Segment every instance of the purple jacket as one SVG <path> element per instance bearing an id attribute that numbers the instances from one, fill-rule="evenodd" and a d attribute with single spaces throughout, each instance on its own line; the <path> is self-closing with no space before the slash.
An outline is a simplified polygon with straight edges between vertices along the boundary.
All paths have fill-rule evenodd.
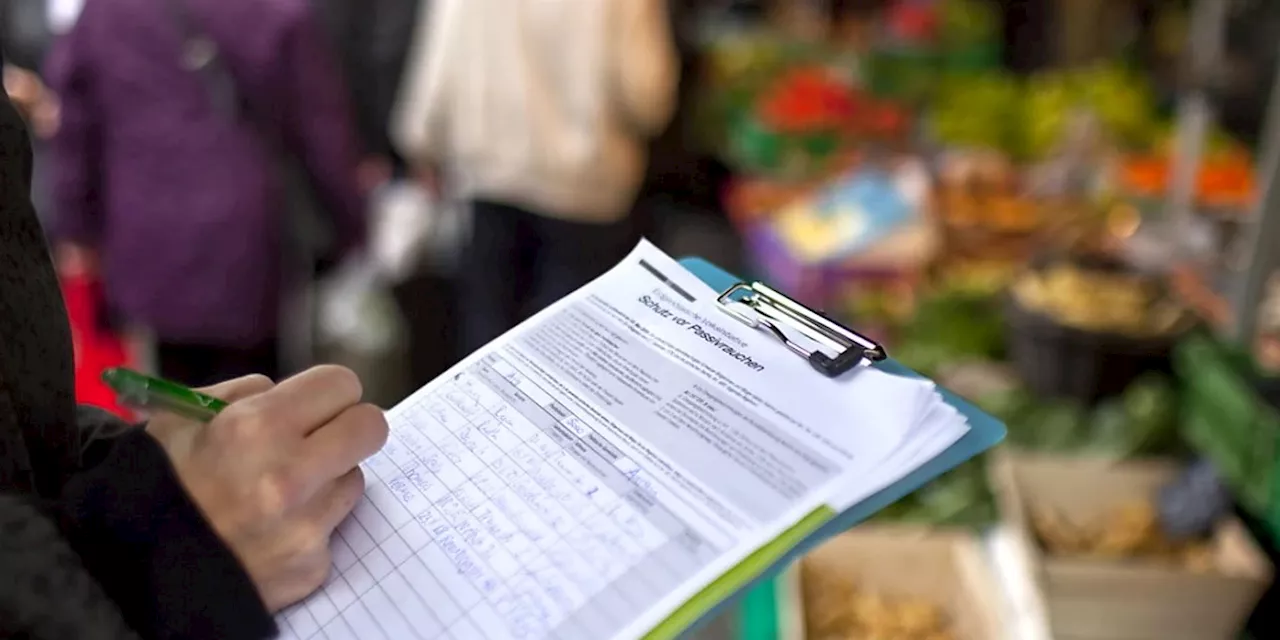
<path id="1" fill-rule="evenodd" d="M 100 250 L 103 275 L 111 304 L 128 320 L 154 331 L 159 339 L 210 345 L 254 346 L 277 332 L 285 214 L 277 160 L 249 125 L 233 123 L 215 111 L 202 78 L 179 65 L 180 37 L 165 0 L 88 0 L 74 29 L 54 46 L 45 73 L 62 102 L 62 124 L 52 146 L 55 239 L 80 242 Z M 344 86 L 304 0 L 183 0 L 204 32 L 216 41 L 241 90 L 281 134 L 310 173 L 342 240 L 357 246 L 365 237 L 364 200 L 356 179 L 361 155 Z"/>

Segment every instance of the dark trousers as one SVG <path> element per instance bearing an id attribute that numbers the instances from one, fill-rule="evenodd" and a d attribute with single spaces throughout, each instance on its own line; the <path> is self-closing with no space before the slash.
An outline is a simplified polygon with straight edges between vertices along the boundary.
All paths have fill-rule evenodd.
<path id="1" fill-rule="evenodd" d="M 275 340 L 253 348 L 234 348 L 215 346 L 169 343 L 161 341 L 156 346 L 156 357 L 158 372 L 161 377 L 195 387 L 209 386 L 231 379 L 253 374 L 263 374 L 274 380 L 280 378 L 279 348 Z"/>
<path id="2" fill-rule="evenodd" d="M 473 203 L 473 226 L 471 243 L 463 258 L 460 299 L 462 320 L 461 343 L 463 354 L 468 354 L 515 326 L 523 319 L 570 293 L 609 269 L 627 255 L 638 239 L 630 217 L 616 223 L 592 224 L 560 220 L 518 207 L 494 202 L 477 201 Z"/>
<path id="3" fill-rule="evenodd" d="M 408 328 L 407 345 L 407 388 L 402 391 L 402 397 L 424 385 L 443 373 L 458 360 L 458 316 L 457 285 L 452 279 L 426 273 L 418 273 L 396 285 L 392 291 Z"/>

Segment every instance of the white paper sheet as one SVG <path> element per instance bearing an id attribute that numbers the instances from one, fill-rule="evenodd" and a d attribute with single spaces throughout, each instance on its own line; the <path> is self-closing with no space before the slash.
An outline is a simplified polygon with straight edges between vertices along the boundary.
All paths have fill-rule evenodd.
<path id="1" fill-rule="evenodd" d="M 866 369 L 836 381 L 824 378 L 771 337 L 754 331 L 718 310 L 714 292 L 653 246 L 644 243 L 613 270 L 474 354 L 388 412 L 392 436 L 383 450 L 365 463 L 367 494 L 333 538 L 334 570 L 323 590 L 278 616 L 285 638 L 607 639 L 640 637 L 731 567 L 823 503 L 841 509 L 857 496 L 903 476 L 922 455 L 952 442 L 962 422 L 940 422 L 931 385 Z"/>

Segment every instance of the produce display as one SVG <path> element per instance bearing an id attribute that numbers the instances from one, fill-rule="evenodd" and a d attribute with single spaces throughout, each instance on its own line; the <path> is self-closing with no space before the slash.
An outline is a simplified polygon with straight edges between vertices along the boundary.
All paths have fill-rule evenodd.
<path id="1" fill-rule="evenodd" d="M 1038 158 L 1049 153 L 1061 138 L 1072 112 L 1079 109 L 1088 110 L 1097 116 L 1109 136 L 1122 148 L 1143 148 L 1152 144 L 1162 122 L 1156 109 L 1154 97 L 1144 78 L 1124 66 L 1113 64 L 1103 64 L 1084 69 L 1050 72 L 1031 78 L 1028 83 L 1025 109 L 1028 125 L 1023 150 L 1027 157 Z"/>
<path id="2" fill-rule="evenodd" d="M 766 83 L 737 121 L 731 133 L 730 155 L 735 165 L 750 173 L 776 174 L 805 176 L 824 169 L 854 142 L 867 140 L 890 141 L 904 138 L 910 121 L 908 112 L 897 105 L 872 97 L 830 66 L 814 64 L 788 68 Z"/>
<path id="3" fill-rule="evenodd" d="M 1020 194 L 1016 172 L 1008 161 L 998 154 L 984 153 L 950 154 L 942 159 L 939 180 L 938 209 L 946 224 L 961 226 L 981 226 L 992 230 L 1013 233 L 1024 233 L 1034 230 L 1040 223 L 1040 209 L 1038 203 Z"/>
<path id="4" fill-rule="evenodd" d="M 1062 453 L 1076 452 L 1117 459 L 1181 453 L 1182 448 L 1177 429 L 1177 394 L 1169 379 L 1151 373 L 1130 385 L 1120 397 L 1108 399 L 1092 408 L 1073 401 L 1039 399 L 1017 385 L 971 397 L 977 405 L 1007 423 L 1009 444 L 1027 451 Z M 887 508 L 876 517 L 877 521 L 970 527 L 983 527 L 995 521 L 997 512 L 992 492 L 987 481 L 985 458 L 979 458 L 956 469 Z M 943 379 L 944 384 L 958 389 L 959 385 Z"/>
<path id="5" fill-rule="evenodd" d="M 1102 336 L 1104 343 L 1157 343 L 1180 334 L 1193 322 L 1190 312 L 1151 277 L 1073 257 L 1026 268 L 1028 258 L 1064 248 L 1072 257 L 1134 234 L 1149 203 L 1169 191 L 1172 129 L 1144 78 L 1119 62 L 1021 77 L 982 69 L 976 61 L 999 33 L 998 23 L 981 0 L 945 0 L 901 4 L 893 28 L 867 33 L 929 35 L 911 41 L 879 42 L 871 50 L 794 44 L 765 36 L 718 48 L 712 60 L 716 90 L 708 130 L 716 130 L 714 153 L 739 173 L 726 199 L 735 223 L 747 231 L 771 225 L 803 238 L 824 259 L 849 245 L 857 217 L 784 215 L 797 200 L 821 190 L 867 159 L 880 159 L 885 145 L 900 151 L 921 132 L 933 146 L 920 159 L 933 169 L 927 220 L 944 248 L 935 268 L 906 284 L 862 284 L 825 307 L 861 329 L 884 335 L 896 360 L 964 396 L 1008 425 L 1008 444 L 1027 451 L 1123 458 L 1186 453 L 1179 428 L 1180 384 L 1164 374 L 1144 374 L 1118 395 L 1087 401 L 1038 397 L 1011 372 L 1009 384 L 972 391 L 951 376 L 958 365 L 1002 363 L 1010 330 L 1001 308 L 1012 299 L 1037 326 L 1057 325 Z M 1212 549 L 1205 540 L 1175 541 L 1162 534 L 1154 505 L 1146 502 L 1120 506 L 1092 522 L 1075 522 L 1056 512 L 1031 505 L 1035 534 L 1051 555 L 1152 562 L 1199 572 L 1213 571 Z M 930 602 L 892 599 L 856 584 L 805 578 L 810 640 L 893 639 L 918 640 L 956 637 L 942 609 Z M 1000 518 L 981 456 L 877 513 L 875 521 L 983 529 Z M 1210 210 L 1247 210 L 1257 197 L 1253 157 L 1215 132 L 1195 185 L 1197 202 Z M 1089 123 L 1088 150 L 1072 144 L 1083 122 Z M 963 51 L 976 56 L 968 74 L 949 73 L 967 64 Z"/>
<path id="6" fill-rule="evenodd" d="M 995 150 L 1016 158 L 1021 155 L 1023 134 L 1021 125 L 1023 113 L 1023 87 L 1016 78 L 997 72 L 947 83 L 941 88 L 928 117 L 930 133 L 946 146 L 963 149 Z"/>
<path id="7" fill-rule="evenodd" d="M 999 360 L 1004 354 L 1004 330 L 997 300 L 987 292 L 966 287 L 971 283 L 955 281 L 951 286 L 923 293 L 916 302 L 914 312 L 898 330 L 893 351 L 894 357 L 907 366 L 927 376 L 937 377 L 944 366 L 969 361 Z"/>
<path id="8" fill-rule="evenodd" d="M 701 75 L 703 80 L 694 103 L 692 141 L 702 151 L 721 157 L 728 155 L 733 135 L 732 129 L 744 120 L 751 111 L 758 96 L 781 74 L 789 68 L 812 65 L 815 61 L 836 57 L 836 53 L 765 30 L 731 34 L 714 40 L 705 53 Z"/>
<path id="9" fill-rule="evenodd" d="M 893 352 L 895 358 L 907 366 L 952 387 L 946 369 L 959 363 L 998 360 L 1004 351 L 1003 328 L 998 307 L 992 294 L 990 272 L 977 269 L 972 272 L 957 271 L 943 284 L 919 297 L 914 311 L 896 333 Z M 953 470 L 918 491 L 895 503 L 877 515 L 877 521 L 911 522 L 972 527 L 982 527 L 995 520 L 996 512 L 995 502 L 986 479 L 985 462 L 981 457 Z"/>
<path id="10" fill-rule="evenodd" d="M 1228 147 L 1227 150 L 1212 152 L 1205 157 L 1197 173 L 1194 196 L 1199 204 L 1210 209 L 1244 210 L 1253 205 L 1257 193 L 1253 159 L 1244 151 Z M 1129 193 L 1139 197 L 1159 198 L 1168 193 L 1172 161 L 1168 152 L 1150 155 L 1139 155 L 1126 158 L 1120 167 L 1118 180 L 1120 188 Z"/>
<path id="11" fill-rule="evenodd" d="M 1007 263 L 977 263 L 942 270 L 928 289 L 918 292 L 909 314 L 902 309 L 872 317 L 900 319 L 892 339 L 894 359 L 963 395 L 1008 425 L 1008 442 L 1025 450 L 1051 452 L 1081 452 L 1120 459 L 1136 456 L 1177 453 L 1181 450 L 1177 429 L 1177 389 L 1167 376 L 1151 373 L 1130 384 L 1123 393 L 1091 407 L 1076 401 L 1039 398 L 1022 386 L 1010 373 L 1007 381 L 992 385 L 974 385 L 959 379 L 963 370 L 1002 360 L 1005 355 L 1005 328 L 997 294 L 1014 275 Z M 980 459 L 956 469 L 883 511 L 878 520 L 982 527 L 995 519 L 996 511 L 985 474 L 984 460 Z M 853 316 L 859 324 L 865 316 Z"/>
<path id="12" fill-rule="evenodd" d="M 938 605 L 921 599 L 887 598 L 879 594 L 861 589 L 850 580 L 816 571 L 805 571 L 806 629 L 811 640 L 951 640 L 957 637 L 949 628 L 947 617 Z"/>
<path id="13" fill-rule="evenodd" d="M 1144 455 L 1170 454 L 1179 452 L 1180 446 L 1177 430 L 1177 391 L 1167 376 L 1148 374 L 1129 385 L 1121 395 L 1107 399 L 1091 407 L 1072 400 L 1039 398 L 1019 387 L 975 398 L 975 403 L 1007 423 L 1009 443 L 1026 450 L 1058 453 L 1081 452 L 1120 459 Z"/>
<path id="14" fill-rule="evenodd" d="M 1141 337 L 1165 335 L 1184 329 L 1188 315 L 1186 308 L 1165 294 L 1162 285 L 1149 277 L 1116 269 L 1087 267 L 1067 261 L 1060 261 L 1045 268 L 1029 270 L 1015 282 L 1012 289 L 1014 297 L 1023 308 L 1043 314 L 1064 325 L 1088 331 L 1121 334 Z"/>
<path id="15" fill-rule="evenodd" d="M 943 145 L 999 150 L 1014 158 L 1026 161 L 1041 161 L 1053 152 L 1067 131 L 1073 113 L 1084 110 L 1093 113 L 1099 120 L 1107 137 L 1120 148 L 1149 149 L 1156 143 L 1163 126 L 1153 95 L 1142 78 L 1123 66 L 1110 64 L 1075 70 L 1044 72 L 1024 81 L 1008 75 L 996 73 L 953 81 L 942 89 L 930 116 L 932 132 Z"/>
<path id="16" fill-rule="evenodd" d="M 756 109 L 756 116 L 764 126 L 779 134 L 802 134 L 817 131 L 849 132 L 867 134 L 900 134 L 906 123 L 906 113 L 893 105 L 877 101 L 857 90 L 828 69 L 821 67 L 799 67 L 786 72 L 760 96 Z"/>
<path id="17" fill-rule="evenodd" d="M 985 457 L 961 465 L 933 482 L 884 509 L 873 519 L 878 522 L 891 523 L 926 524 L 933 526 L 966 527 L 978 529 L 994 523 L 998 515 L 994 496 L 987 481 Z"/>
<path id="18" fill-rule="evenodd" d="M 914 104 L 928 103 L 937 92 L 937 88 L 945 78 L 975 77 L 999 66 L 1001 23 L 998 11 L 991 3 L 980 0 L 902 0 L 891 4 L 884 18 L 884 24 L 878 26 L 879 39 L 868 55 L 870 85 L 879 93 Z"/>
<path id="19" fill-rule="evenodd" d="M 1017 274 L 1017 267 L 1004 260 L 979 258 L 972 260 L 953 261 L 940 268 L 933 279 L 943 288 L 966 293 L 971 295 L 993 297 L 1006 288 L 1013 281 Z"/>
<path id="20" fill-rule="evenodd" d="M 1001 27 L 999 15 L 993 11 L 989 4 L 980 0 L 943 0 L 939 3 L 939 36 L 942 50 L 954 52 L 990 44 L 999 39 Z"/>
<path id="21" fill-rule="evenodd" d="M 1075 185 L 1089 180 L 1095 171 L 1091 162 L 1075 162 L 1074 157 L 1064 156 L 1029 168 L 1017 166 L 1009 157 L 998 151 L 966 150 L 945 152 L 937 161 L 938 173 L 934 212 L 943 237 L 944 252 L 940 259 L 945 263 L 982 261 L 1021 264 L 1046 249 L 1074 250 L 1080 247 L 1102 246 L 1105 235 L 1105 205 L 1102 199 L 1077 191 Z M 1069 191 L 1050 193 L 1045 190 L 1062 187 Z"/>
<path id="22" fill-rule="evenodd" d="M 1156 507 L 1146 500 L 1117 506 L 1096 522 L 1088 523 L 1073 522 L 1057 511 L 1033 505 L 1032 524 L 1039 542 L 1049 554 L 1058 556 L 1151 561 L 1174 565 L 1193 572 L 1206 573 L 1214 571 L 1214 555 L 1212 545 L 1206 541 L 1174 541 L 1162 533 Z"/>

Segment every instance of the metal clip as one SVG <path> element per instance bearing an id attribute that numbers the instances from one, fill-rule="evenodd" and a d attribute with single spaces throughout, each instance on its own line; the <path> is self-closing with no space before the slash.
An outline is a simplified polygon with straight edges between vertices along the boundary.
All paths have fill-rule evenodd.
<path id="1" fill-rule="evenodd" d="M 862 364 L 881 361 L 888 357 L 882 346 L 863 335 L 836 322 L 760 282 L 751 283 L 739 282 L 721 294 L 718 299 L 720 308 L 746 325 L 769 333 L 823 374 L 834 379 Z M 821 348 L 811 349 L 789 337 L 784 329 L 795 330 Z M 835 353 L 830 356 L 824 350 Z"/>

